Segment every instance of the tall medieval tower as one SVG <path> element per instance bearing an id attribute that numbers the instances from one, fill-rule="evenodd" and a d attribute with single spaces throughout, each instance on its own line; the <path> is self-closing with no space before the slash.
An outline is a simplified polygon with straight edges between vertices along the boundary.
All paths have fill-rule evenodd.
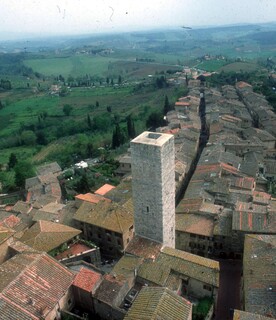
<path id="1" fill-rule="evenodd" d="M 174 147 L 174 139 L 173 135 L 158 133 L 144 132 L 131 141 L 132 173 L 132 186 L 134 209 L 134 220 L 135 234 L 161 243 L 167 246 L 175 248 L 175 178 Z"/>

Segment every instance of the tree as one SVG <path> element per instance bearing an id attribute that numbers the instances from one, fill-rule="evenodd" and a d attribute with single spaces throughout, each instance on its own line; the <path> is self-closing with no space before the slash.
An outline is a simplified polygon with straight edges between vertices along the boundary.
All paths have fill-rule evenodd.
<path id="1" fill-rule="evenodd" d="M 163 115 L 161 113 L 157 112 L 154 112 L 150 114 L 146 122 L 147 127 L 149 128 L 153 127 L 154 128 L 158 128 L 156 127 L 162 126 L 166 123 L 164 123 Z"/>
<path id="2" fill-rule="evenodd" d="M 166 115 L 169 111 L 173 110 L 172 109 L 169 102 L 167 94 L 165 97 L 164 108 L 164 115 Z"/>
<path id="3" fill-rule="evenodd" d="M 0 110 L 4 108 L 4 105 L 0 99 Z"/>
<path id="4" fill-rule="evenodd" d="M 82 193 L 86 193 L 90 191 L 90 189 L 88 179 L 86 174 L 84 173 L 79 181 L 77 185 L 77 191 Z"/>
<path id="5" fill-rule="evenodd" d="M 92 124 L 91 119 L 89 114 L 87 114 L 87 124 L 90 130 L 92 128 Z"/>
<path id="6" fill-rule="evenodd" d="M 112 111 L 112 107 L 111 106 L 107 106 L 107 110 L 110 114 Z"/>
<path id="7" fill-rule="evenodd" d="M 15 180 L 16 186 L 20 188 L 24 187 L 25 183 L 25 180 L 28 178 L 35 176 L 35 172 L 33 167 L 31 163 L 27 161 L 21 161 L 16 164 L 14 168 L 15 174 Z"/>
<path id="8" fill-rule="evenodd" d="M 111 80 L 111 84 L 113 87 L 114 84 L 113 77 Z"/>
<path id="9" fill-rule="evenodd" d="M 69 104 L 65 104 L 63 107 L 63 111 L 66 116 L 69 116 L 73 109 L 73 107 Z"/>
<path id="10" fill-rule="evenodd" d="M 121 75 L 119 75 L 118 79 L 118 83 L 120 86 L 122 82 L 122 78 Z"/>
<path id="11" fill-rule="evenodd" d="M 11 153 L 9 157 L 9 160 L 8 165 L 9 169 L 15 168 L 14 167 L 17 163 L 18 162 L 17 159 L 16 155 L 13 153 Z"/>
<path id="12" fill-rule="evenodd" d="M 22 143 L 29 146 L 34 145 L 35 145 L 37 137 L 36 136 L 34 132 L 30 130 L 24 130 L 21 134 L 21 139 Z"/>
<path id="13" fill-rule="evenodd" d="M 131 115 L 128 115 L 127 118 L 127 130 L 129 138 L 134 138 L 136 135 L 136 133 L 133 119 L 132 119 Z"/>
<path id="14" fill-rule="evenodd" d="M 99 103 L 100 102 L 96 101 L 96 104 L 95 104 L 97 108 L 99 107 Z"/>
<path id="15" fill-rule="evenodd" d="M 38 144 L 43 145 L 47 145 L 47 140 L 45 134 L 42 130 L 38 131 L 36 133 L 36 140 Z"/>
<path id="16" fill-rule="evenodd" d="M 119 125 L 120 124 L 116 124 L 115 128 L 113 132 L 112 141 L 112 148 L 115 149 L 125 142 L 125 138 L 123 133 Z"/>
<path id="17" fill-rule="evenodd" d="M 109 84 L 109 77 L 106 77 L 106 83 Z"/>

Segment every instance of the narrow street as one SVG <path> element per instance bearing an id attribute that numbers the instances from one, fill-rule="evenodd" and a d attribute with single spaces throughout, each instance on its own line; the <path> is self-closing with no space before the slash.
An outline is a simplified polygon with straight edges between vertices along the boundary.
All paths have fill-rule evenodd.
<path id="1" fill-rule="evenodd" d="M 237 309 L 241 309 L 240 298 L 241 277 L 242 267 L 242 261 L 238 260 L 219 260 L 220 264 L 220 284 L 219 288 L 217 308 L 216 313 L 215 320 L 232 320 L 233 314 L 230 310 Z"/>

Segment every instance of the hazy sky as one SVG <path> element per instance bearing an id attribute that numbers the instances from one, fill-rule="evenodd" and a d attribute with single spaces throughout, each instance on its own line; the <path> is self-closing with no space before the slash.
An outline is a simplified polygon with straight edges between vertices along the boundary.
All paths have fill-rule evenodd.
<path id="1" fill-rule="evenodd" d="M 276 0 L 0 0 L 0 34 L 13 32 L 23 34 L 27 33 L 50 34 L 73 34 L 112 31 L 124 31 L 166 26 L 170 27 L 177 26 L 219 25 L 226 24 L 263 22 L 276 21 Z"/>

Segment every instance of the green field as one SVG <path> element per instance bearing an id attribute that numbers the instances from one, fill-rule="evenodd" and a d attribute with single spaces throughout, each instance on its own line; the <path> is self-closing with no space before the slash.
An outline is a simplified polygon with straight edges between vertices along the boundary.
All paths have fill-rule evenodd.
<path id="1" fill-rule="evenodd" d="M 252 63 L 248 62 L 235 62 L 224 66 L 217 70 L 220 72 L 222 71 L 227 72 L 241 72 L 239 71 L 248 72 L 252 72 L 260 69 L 260 66 L 253 62 Z"/>
<path id="2" fill-rule="evenodd" d="M 210 60 L 208 61 L 204 61 L 198 64 L 197 67 L 198 68 L 206 71 L 209 72 L 217 71 L 219 69 L 223 66 L 227 64 L 228 63 L 224 60 Z"/>
<path id="3" fill-rule="evenodd" d="M 108 65 L 113 62 L 119 60 L 109 57 L 94 56 L 82 55 L 72 55 L 74 56 L 55 58 L 33 59 L 23 61 L 25 65 L 42 74 L 48 76 L 56 76 L 61 75 L 67 78 L 70 74 L 75 77 L 83 75 L 90 74 L 94 76 L 101 76 L 108 73 Z"/>

